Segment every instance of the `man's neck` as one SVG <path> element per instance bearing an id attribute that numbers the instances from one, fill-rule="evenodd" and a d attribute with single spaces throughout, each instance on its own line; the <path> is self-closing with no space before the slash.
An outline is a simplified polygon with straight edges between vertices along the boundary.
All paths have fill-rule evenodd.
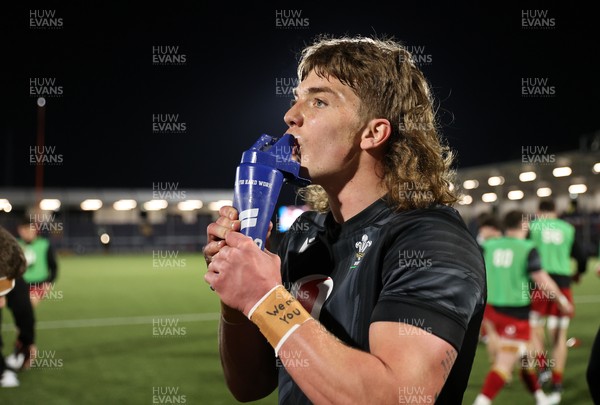
<path id="1" fill-rule="evenodd" d="M 321 184 L 327 193 L 330 209 L 336 222 L 342 224 L 359 213 L 379 199 L 386 195 L 388 192 L 381 177 L 384 171 L 382 164 L 383 157 L 380 152 L 374 152 L 368 153 L 362 150 L 361 153 L 356 155 L 356 160 L 355 164 L 347 164 L 347 170 L 342 170 L 333 178 L 327 179 Z"/>
<path id="2" fill-rule="evenodd" d="M 329 201 L 329 206 L 335 221 L 341 224 L 347 221 L 359 213 L 379 199 L 384 196 L 387 192 L 382 186 L 380 182 L 373 179 L 369 181 L 357 181 L 353 180 L 347 183 L 341 188 L 337 190 L 325 188 L 327 192 Z"/>
<path id="3" fill-rule="evenodd" d="M 508 237 L 519 239 L 525 239 L 526 237 L 526 231 L 520 230 L 522 229 L 507 229 L 505 232 L 505 236 Z"/>

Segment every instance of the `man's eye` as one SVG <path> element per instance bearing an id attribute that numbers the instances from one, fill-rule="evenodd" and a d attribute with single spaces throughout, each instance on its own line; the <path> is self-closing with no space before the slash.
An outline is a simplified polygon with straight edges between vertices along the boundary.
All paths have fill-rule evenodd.
<path id="1" fill-rule="evenodd" d="M 327 105 L 324 101 L 319 99 L 315 99 L 314 101 L 314 105 L 317 107 L 323 107 Z"/>
<path id="2" fill-rule="evenodd" d="M 292 99 L 290 102 L 290 108 L 294 106 L 297 102 L 297 101 L 296 99 Z"/>

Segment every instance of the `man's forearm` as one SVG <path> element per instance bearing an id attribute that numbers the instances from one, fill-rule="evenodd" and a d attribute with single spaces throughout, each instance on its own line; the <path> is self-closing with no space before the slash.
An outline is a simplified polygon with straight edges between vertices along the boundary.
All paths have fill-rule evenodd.
<path id="1" fill-rule="evenodd" d="M 406 335 L 407 351 L 401 355 L 403 361 L 398 361 L 397 353 L 391 356 L 373 354 L 392 344 L 398 348 L 398 323 L 388 323 L 390 329 L 380 329 L 378 343 L 372 344 L 371 353 L 362 351 L 348 346 L 331 334 L 317 321 L 311 320 L 299 327 L 285 342 L 279 351 L 280 361 L 294 380 L 311 401 L 316 404 L 397 404 L 399 396 L 403 392 L 411 392 L 415 389 L 433 404 L 453 364 L 457 352 L 450 348 L 451 353 L 445 353 L 445 348 L 431 343 L 432 336 L 420 329 L 411 329 L 412 333 Z"/>
<path id="2" fill-rule="evenodd" d="M 222 312 L 219 327 L 219 348 L 222 365 L 227 385 L 236 399 L 243 401 L 257 400 L 270 394 L 277 387 L 277 378 L 276 361 L 273 349 L 267 342 L 256 326 L 241 313 L 222 304 Z"/>
<path id="3" fill-rule="evenodd" d="M 532 273 L 531 277 L 534 281 L 538 287 L 555 299 L 558 300 L 566 300 L 566 299 L 558 286 L 550 276 L 544 270 Z"/>

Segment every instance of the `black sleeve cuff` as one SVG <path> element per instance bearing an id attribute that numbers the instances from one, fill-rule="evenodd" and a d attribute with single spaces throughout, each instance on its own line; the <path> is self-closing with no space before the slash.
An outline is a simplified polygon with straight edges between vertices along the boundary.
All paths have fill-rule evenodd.
<path id="1" fill-rule="evenodd" d="M 380 321 L 389 322 L 402 322 L 422 329 L 427 332 L 431 333 L 451 344 L 459 353 L 466 330 L 466 327 L 462 325 L 451 317 L 431 307 L 424 307 L 422 302 L 417 303 L 413 303 L 409 300 L 395 299 L 386 298 L 379 301 L 376 306 L 371 316 L 371 323 Z"/>

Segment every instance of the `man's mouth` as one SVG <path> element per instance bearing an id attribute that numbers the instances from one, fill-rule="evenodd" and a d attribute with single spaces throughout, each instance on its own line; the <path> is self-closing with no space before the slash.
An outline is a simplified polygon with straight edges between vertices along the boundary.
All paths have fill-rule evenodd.
<path id="1" fill-rule="evenodd" d="M 294 138 L 294 145 L 292 151 L 292 158 L 296 161 L 300 163 L 301 163 L 301 147 L 297 140 L 297 139 Z"/>

